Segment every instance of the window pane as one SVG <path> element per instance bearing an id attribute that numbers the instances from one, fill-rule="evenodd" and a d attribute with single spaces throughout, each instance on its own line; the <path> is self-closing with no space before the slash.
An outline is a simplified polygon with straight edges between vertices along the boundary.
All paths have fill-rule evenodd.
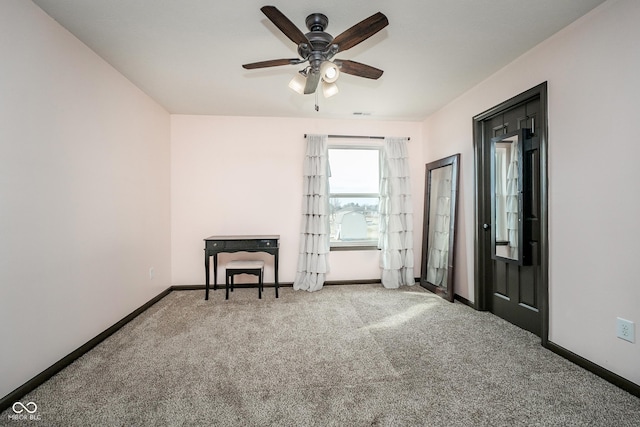
<path id="1" fill-rule="evenodd" d="M 328 150 L 331 174 L 329 180 L 330 192 L 334 194 L 339 193 L 379 193 L 379 149 L 357 149 L 331 148 Z"/>
<path id="2" fill-rule="evenodd" d="M 357 198 L 349 197 L 330 197 L 330 205 L 331 243 L 350 243 L 368 241 L 377 245 L 379 219 L 378 206 L 379 202 L 378 198 L 369 198 L 361 197 Z"/>

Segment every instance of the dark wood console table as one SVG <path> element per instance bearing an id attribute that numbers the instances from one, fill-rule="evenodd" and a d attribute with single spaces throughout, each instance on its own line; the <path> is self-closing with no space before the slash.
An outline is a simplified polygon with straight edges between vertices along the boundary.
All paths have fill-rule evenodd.
<path id="1" fill-rule="evenodd" d="M 279 235 L 262 235 L 244 236 L 212 236 L 205 239 L 205 269 L 206 283 L 205 300 L 209 299 L 210 277 L 210 257 L 214 258 L 214 284 L 213 289 L 217 290 L 217 279 L 218 253 L 247 252 L 263 252 L 268 253 L 274 256 L 275 293 L 277 299 L 279 286 L 278 275 Z"/>

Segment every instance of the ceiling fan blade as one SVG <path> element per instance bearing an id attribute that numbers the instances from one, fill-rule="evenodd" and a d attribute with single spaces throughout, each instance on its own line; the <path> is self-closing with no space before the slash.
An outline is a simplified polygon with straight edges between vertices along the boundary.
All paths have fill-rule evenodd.
<path id="1" fill-rule="evenodd" d="M 288 38 L 298 45 L 304 43 L 309 44 L 308 40 L 302 31 L 274 6 L 265 6 L 260 9 Z"/>
<path id="2" fill-rule="evenodd" d="M 293 58 L 291 59 L 282 59 L 270 60 L 252 63 L 247 64 L 243 64 L 242 67 L 246 69 L 253 69 L 271 67 L 284 65 L 288 65 L 297 64 L 301 61 L 297 58 Z"/>
<path id="3" fill-rule="evenodd" d="M 387 17 L 380 12 L 375 14 L 353 26 L 334 38 L 335 39 L 331 43 L 339 45 L 339 51 L 344 51 L 360 43 L 380 31 L 389 24 Z"/>
<path id="4" fill-rule="evenodd" d="M 309 72 L 307 76 L 306 82 L 304 90 L 304 94 L 311 94 L 315 92 L 318 86 L 320 79 L 320 73 L 318 72 Z"/>
<path id="5" fill-rule="evenodd" d="M 374 67 L 364 64 L 355 61 L 335 59 L 333 62 L 340 67 L 340 71 L 344 73 L 356 76 L 372 79 L 377 79 L 382 76 L 383 70 L 378 69 Z"/>

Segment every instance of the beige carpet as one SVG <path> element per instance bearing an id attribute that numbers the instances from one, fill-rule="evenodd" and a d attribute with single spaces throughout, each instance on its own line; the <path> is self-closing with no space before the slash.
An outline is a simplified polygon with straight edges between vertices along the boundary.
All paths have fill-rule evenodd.
<path id="1" fill-rule="evenodd" d="M 257 299 L 257 289 L 238 288 L 226 302 L 223 290 L 214 291 L 210 300 L 204 302 L 204 291 L 175 291 L 20 401 L 37 403 L 41 426 L 162 426 L 169 425 L 254 426 L 533 426 L 640 426 L 640 400 L 543 348 L 536 337 L 488 313 L 477 312 L 461 304 L 449 304 L 418 286 L 389 291 L 378 285 L 329 286 L 314 294 L 281 287 L 279 300 L 268 287 L 262 300 Z M 17 425 L 10 409 L 0 414 L 0 425 Z"/>

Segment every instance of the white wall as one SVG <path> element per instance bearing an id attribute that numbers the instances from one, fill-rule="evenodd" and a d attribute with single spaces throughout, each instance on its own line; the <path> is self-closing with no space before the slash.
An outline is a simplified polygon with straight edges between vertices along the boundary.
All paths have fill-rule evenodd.
<path id="1" fill-rule="evenodd" d="M 615 318 L 619 316 L 640 323 L 640 290 L 637 265 L 640 230 L 637 219 L 640 214 L 639 168 L 640 144 L 636 127 L 640 113 L 640 48 L 640 3 L 636 0 L 611 0 L 530 51 L 429 118 L 423 126 L 426 140 L 425 162 L 456 152 L 462 152 L 462 226 L 459 233 L 456 269 L 465 273 L 457 275 L 456 292 L 473 301 L 473 226 L 474 218 L 472 117 L 544 81 L 548 81 L 549 113 L 549 146 L 550 340 L 579 355 L 640 385 L 640 343 L 632 344 L 615 338 Z M 636 340 L 640 341 L 640 333 L 636 331 Z"/>
<path id="2" fill-rule="evenodd" d="M 293 282 L 296 270 L 301 217 L 302 169 L 305 147 L 304 133 L 395 136 L 410 136 L 409 148 L 411 159 L 414 212 L 416 276 L 420 271 L 418 261 L 421 250 L 422 208 L 424 185 L 424 171 L 420 123 L 404 122 L 382 122 L 370 120 L 328 120 L 272 118 L 226 117 L 172 115 L 172 127 L 172 282 L 177 285 L 204 284 L 203 238 L 220 234 L 279 234 L 281 238 L 279 276 L 280 282 Z M 378 251 L 331 251 L 330 258 L 331 271 L 326 280 L 380 279 Z M 266 260 L 265 281 L 273 282 L 272 256 L 260 255 Z M 220 263 L 229 259 L 229 255 L 221 254 Z M 225 279 L 219 270 L 219 283 Z"/>
<path id="3" fill-rule="evenodd" d="M 9 393 L 170 286 L 170 175 L 169 114 L 29 1 L 3 0 L 0 6 L 0 248 L 0 397 Z M 156 275 L 154 280 L 149 280 L 149 269 L 154 266 Z"/>

